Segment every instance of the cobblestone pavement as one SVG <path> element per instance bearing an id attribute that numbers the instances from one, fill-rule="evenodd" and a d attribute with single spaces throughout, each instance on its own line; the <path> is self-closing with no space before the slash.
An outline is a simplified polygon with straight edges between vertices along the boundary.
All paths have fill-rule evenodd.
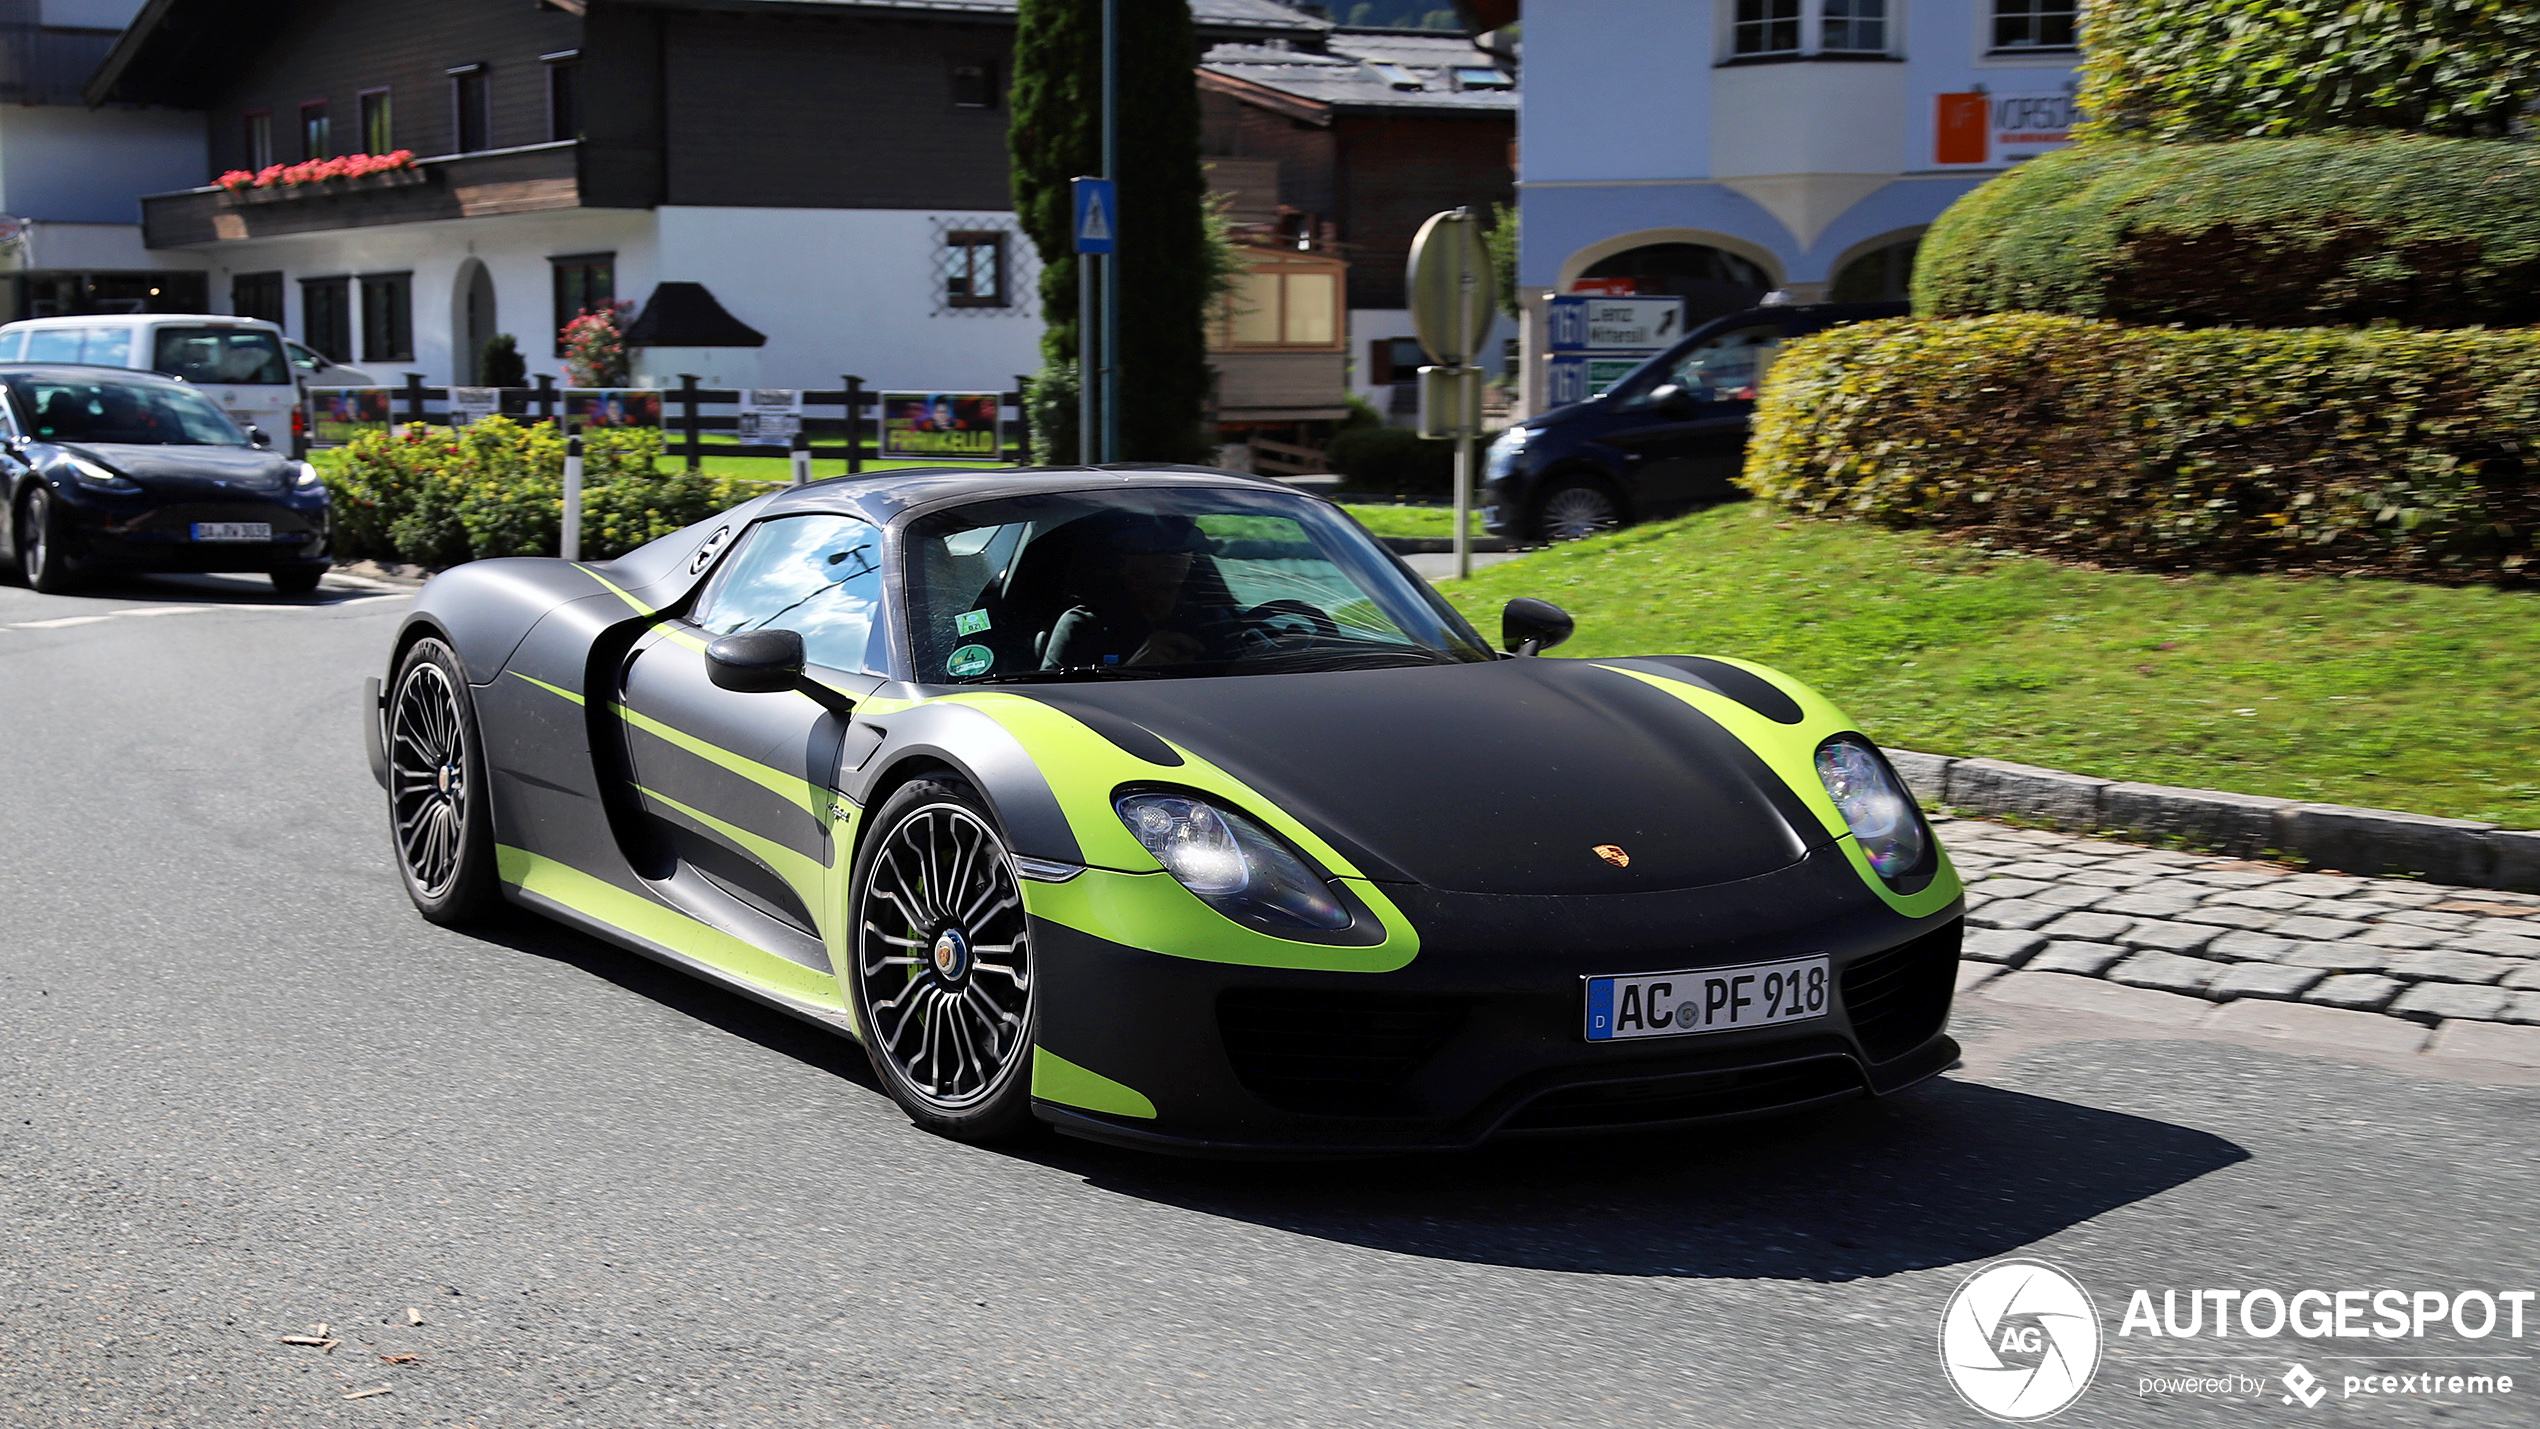
<path id="1" fill-rule="evenodd" d="M 2177 1015 L 2284 1035 L 2540 1066 L 2540 896 L 2316 872 L 1935 814 L 1932 821 L 1967 883 L 1968 921 L 1960 994 L 2080 1005 L 2110 994 L 2075 986 L 2085 980 L 2170 996 L 2130 1000 L 2135 1015 Z"/>

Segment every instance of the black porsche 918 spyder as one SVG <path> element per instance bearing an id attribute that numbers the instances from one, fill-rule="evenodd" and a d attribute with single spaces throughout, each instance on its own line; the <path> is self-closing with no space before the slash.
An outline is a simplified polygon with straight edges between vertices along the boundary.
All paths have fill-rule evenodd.
<path id="1" fill-rule="evenodd" d="M 1465 1146 L 1495 1135 L 1663 1125 L 1772 1113 L 1898 1090 L 1944 1069 L 1962 918 L 1959 880 L 1879 749 L 1813 691 L 1764 667 L 1723 658 L 1536 659 L 1570 624 L 1542 601 L 1510 602 L 1503 654 L 1336 506 L 1267 481 L 1189 468 L 881 473 L 774 492 L 608 562 L 496 559 L 454 568 L 424 588 L 370 694 L 369 742 L 408 891 L 426 918 L 459 923 L 512 901 L 860 1039 L 886 1089 L 922 1127 L 985 1141 L 1043 1122 L 1094 1139 L 1192 1153 L 1351 1153 Z"/>

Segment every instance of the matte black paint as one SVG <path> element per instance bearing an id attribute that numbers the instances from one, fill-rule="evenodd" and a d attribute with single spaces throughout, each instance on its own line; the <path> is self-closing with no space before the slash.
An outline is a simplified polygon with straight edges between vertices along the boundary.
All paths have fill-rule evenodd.
<path id="1" fill-rule="evenodd" d="M 1704 688 L 1740 703 L 1761 716 L 1786 725 L 1799 724 L 1804 716 L 1800 706 L 1790 695 L 1754 673 L 1719 660 L 1695 656 L 1656 656 L 1610 660 L 1603 663 L 1636 669 Z"/>

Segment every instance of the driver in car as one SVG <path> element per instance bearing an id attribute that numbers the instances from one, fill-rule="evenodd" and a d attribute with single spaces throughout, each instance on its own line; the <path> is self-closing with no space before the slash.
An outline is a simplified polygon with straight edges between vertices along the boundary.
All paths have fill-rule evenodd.
<path id="1" fill-rule="evenodd" d="M 1080 602 L 1059 615 L 1047 640 L 1042 669 L 1111 665 L 1150 666 L 1187 663 L 1207 657 L 1214 643 L 1209 634 L 1230 629 L 1236 613 L 1190 579 L 1196 559 L 1208 549 L 1208 540 L 1189 517 L 1117 512 L 1088 533 L 1075 558 L 1071 593 Z"/>

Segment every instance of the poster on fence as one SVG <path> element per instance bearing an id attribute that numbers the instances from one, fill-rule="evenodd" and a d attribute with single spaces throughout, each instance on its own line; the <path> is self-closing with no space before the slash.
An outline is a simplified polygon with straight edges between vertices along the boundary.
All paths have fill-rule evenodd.
<path id="1" fill-rule="evenodd" d="M 995 392 L 952 393 L 888 392 L 881 394 L 882 414 L 880 458 L 968 458 L 994 461 L 1002 451 L 1001 397 Z"/>
<path id="2" fill-rule="evenodd" d="M 736 430 L 740 445 L 788 447 L 801 428 L 804 403 L 801 389 L 745 389 L 741 391 Z"/>
<path id="3" fill-rule="evenodd" d="M 563 391 L 565 418 L 570 423 L 585 428 L 659 427 L 661 423 L 661 395 L 658 390 L 633 388 L 569 389 Z"/>
<path id="4" fill-rule="evenodd" d="M 451 387 L 448 396 L 450 424 L 453 428 L 465 427 L 499 413 L 501 409 L 501 389 L 490 387 Z"/>
<path id="5" fill-rule="evenodd" d="M 310 441 L 312 446 L 325 447 L 343 445 L 364 432 L 385 432 L 391 421 L 391 402 L 394 389 L 382 386 L 364 387 L 312 387 L 307 390 L 310 413 Z"/>

